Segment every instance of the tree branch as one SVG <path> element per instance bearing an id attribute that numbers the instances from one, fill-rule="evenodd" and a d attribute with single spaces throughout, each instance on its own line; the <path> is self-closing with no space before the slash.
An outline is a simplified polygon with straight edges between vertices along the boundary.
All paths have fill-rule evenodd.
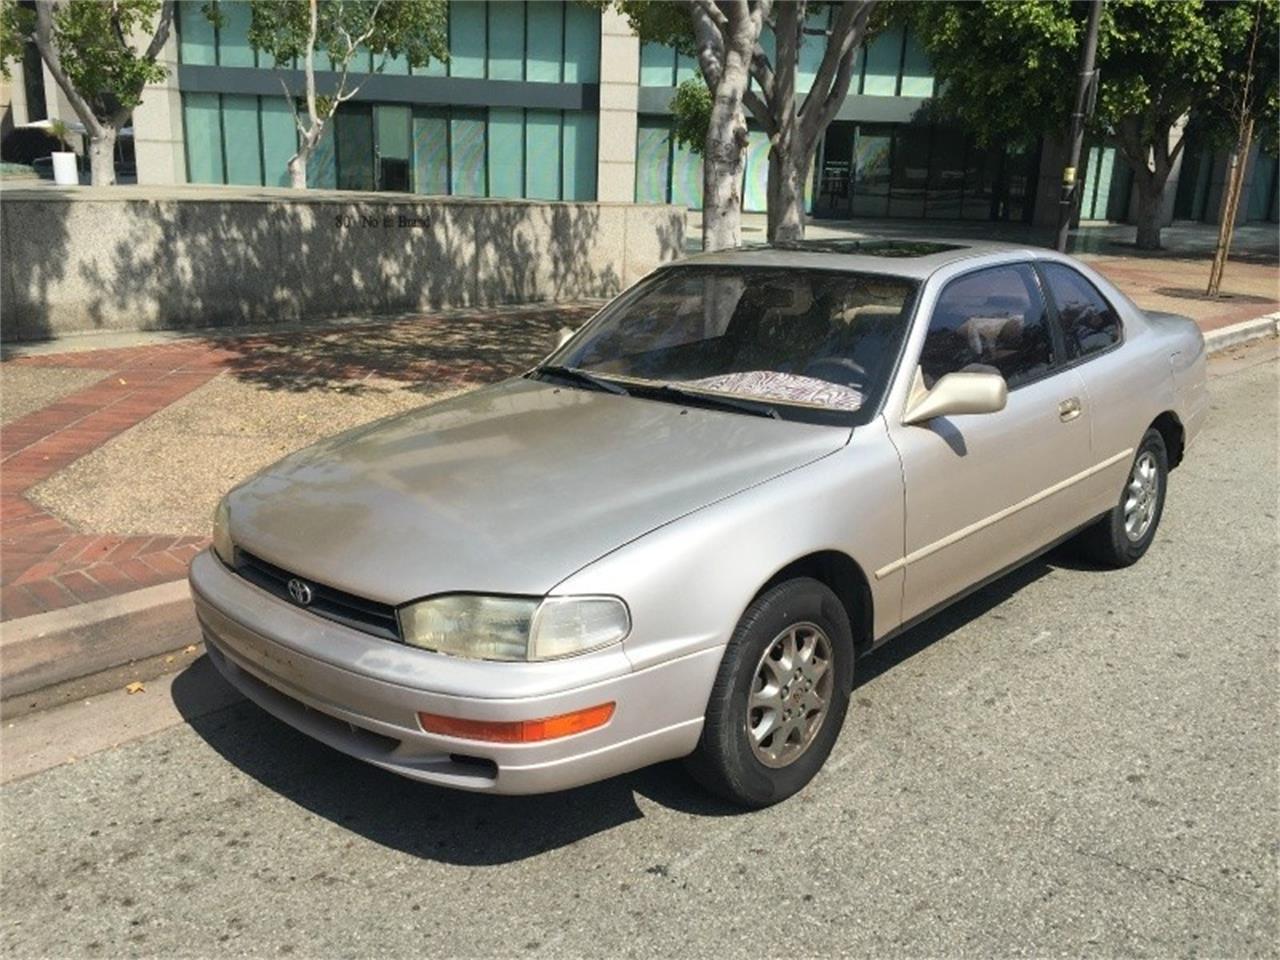
<path id="1" fill-rule="evenodd" d="M 708 0 L 690 0 L 690 14 L 697 44 L 697 56 L 701 72 L 709 89 L 714 91 L 718 85 L 723 74 L 725 58 L 724 39 L 720 24 L 727 23 L 723 13 Z"/>
<path id="2" fill-rule="evenodd" d="M 756 91 L 748 89 L 743 95 L 743 102 L 771 138 L 777 135 L 778 129 L 770 106 L 760 94 Z"/>
<path id="3" fill-rule="evenodd" d="M 170 33 L 175 11 L 175 0 L 164 0 L 156 30 L 144 54 L 145 59 L 154 62 L 159 56 L 167 40 Z"/>
<path id="4" fill-rule="evenodd" d="M 852 59 L 861 40 L 875 0 L 858 0 L 839 4 L 830 32 L 830 37 L 837 38 L 839 42 L 832 45 L 830 39 L 811 88 L 799 112 L 806 131 L 821 130 L 825 126 L 817 123 L 821 116 L 827 114 L 833 94 L 844 73 L 851 75 Z M 842 102 L 848 86 L 848 77 L 844 77 L 844 87 L 838 99 Z"/>
<path id="5" fill-rule="evenodd" d="M 64 69 L 54 40 L 53 9 L 53 0 L 36 0 L 36 25 L 33 40 L 47 67 L 92 138 L 101 137 L 105 131 L 88 102 L 74 87 Z"/>

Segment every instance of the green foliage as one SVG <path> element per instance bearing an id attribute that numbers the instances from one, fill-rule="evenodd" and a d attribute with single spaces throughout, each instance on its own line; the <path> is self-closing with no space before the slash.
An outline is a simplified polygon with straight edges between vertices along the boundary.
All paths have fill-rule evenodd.
<path id="1" fill-rule="evenodd" d="M 144 85 L 164 81 L 167 69 L 134 48 L 129 39 L 137 33 L 153 33 L 163 5 L 161 0 L 114 0 L 110 3 L 93 0 L 71 0 L 55 9 L 53 20 L 53 40 L 64 71 L 73 87 L 91 106 L 97 116 L 104 119 L 122 110 L 127 111 L 139 105 Z M 5 0 L 0 20 L 0 54 L 8 61 L 22 56 L 23 43 L 34 34 L 35 14 L 10 0 Z"/>
<path id="2" fill-rule="evenodd" d="M 102 3 L 95 0 L 73 0 L 57 9 L 54 15 L 54 36 L 63 68 L 75 89 L 95 106 L 95 113 L 101 115 L 111 109 L 113 101 L 126 110 L 140 104 L 143 86 L 162 82 L 168 74 L 164 66 L 139 54 L 126 40 L 137 32 L 153 32 L 162 5 L 161 0 L 116 0 L 112 3 Z"/>
<path id="3" fill-rule="evenodd" d="M 21 60 L 24 54 L 24 41 L 32 33 L 34 26 L 34 15 L 30 10 L 19 6 L 17 0 L 0 0 L 0 77 L 10 78 L 10 62 Z"/>
<path id="4" fill-rule="evenodd" d="M 675 119 L 674 134 L 675 141 L 696 154 L 701 154 L 705 146 L 712 109 L 712 98 L 704 80 L 695 77 L 687 79 L 678 86 L 670 104 Z"/>
<path id="5" fill-rule="evenodd" d="M 317 5 L 317 29 L 316 50 L 328 54 L 335 69 L 340 70 L 357 54 L 351 45 L 352 39 L 364 36 L 359 49 L 370 51 L 380 61 L 376 68 L 380 70 L 383 59 L 403 56 L 414 68 L 424 66 L 432 60 L 444 60 L 448 58 L 447 0 L 320 0 Z M 306 53 L 309 39 L 310 17 L 309 4 L 303 0 L 254 0 L 248 37 L 250 46 L 280 62 L 300 61 Z M 207 3 L 204 12 L 216 23 L 219 19 L 216 3 Z"/>
<path id="6" fill-rule="evenodd" d="M 1074 96 L 1076 71 L 1089 5 L 1068 0 L 986 0 L 980 3 L 911 3 L 903 8 L 930 55 L 939 79 L 941 112 L 955 118 L 986 143 L 1028 139 L 1067 126 Z M 1225 97 L 1244 67 L 1255 0 L 1108 0 L 1103 10 L 1098 59 L 1102 79 L 1094 122 L 1102 130 L 1136 117 L 1145 141 L 1193 107 L 1212 115 L 1205 120 L 1222 121 L 1223 110 L 1213 105 Z M 1275 65 L 1278 0 L 1264 0 L 1264 45 Z M 1276 72 L 1273 66 L 1259 78 L 1274 94 Z M 1253 109 L 1261 112 L 1267 96 L 1264 92 Z"/>

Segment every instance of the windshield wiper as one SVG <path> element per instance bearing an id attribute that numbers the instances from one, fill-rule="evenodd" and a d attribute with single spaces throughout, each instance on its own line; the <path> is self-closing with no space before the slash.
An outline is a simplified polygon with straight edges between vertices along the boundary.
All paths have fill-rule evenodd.
<path id="1" fill-rule="evenodd" d="M 538 366 L 531 372 L 536 375 L 548 375 L 572 382 L 582 386 L 618 395 L 628 395 L 629 391 L 622 386 L 612 381 L 598 377 L 577 368 L 553 364 Z"/>
<path id="2" fill-rule="evenodd" d="M 679 399 L 693 404 L 720 409 L 730 410 L 773 419 L 782 419 L 775 406 L 763 402 L 729 397 L 682 387 L 669 383 L 636 385 L 632 389 L 633 394 Z"/>

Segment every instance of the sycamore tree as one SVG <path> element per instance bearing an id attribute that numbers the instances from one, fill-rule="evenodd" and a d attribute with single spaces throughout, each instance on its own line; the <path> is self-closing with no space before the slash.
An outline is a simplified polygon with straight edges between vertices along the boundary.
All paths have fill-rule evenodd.
<path id="1" fill-rule="evenodd" d="M 774 0 L 770 2 L 691 0 L 675 3 L 654 3 L 643 0 L 615 0 L 614 5 L 623 13 L 642 40 L 666 44 L 697 59 L 702 79 L 681 84 L 672 103 L 676 138 L 701 153 L 703 162 L 703 239 L 706 250 L 739 244 L 748 111 L 769 137 L 767 207 L 770 240 L 800 239 L 805 230 L 804 191 L 811 174 L 816 146 L 848 93 L 857 48 L 867 35 L 875 0 L 857 0 L 827 5 L 803 0 Z M 797 89 L 797 69 L 805 44 L 822 44 L 823 55 L 810 89 L 802 95 Z M 831 8 L 828 27 L 815 28 L 810 15 L 826 6 Z M 766 49 L 766 27 L 774 36 L 773 52 Z"/>
<path id="2" fill-rule="evenodd" d="M 141 101 L 146 84 L 162 82 L 167 69 L 156 61 L 169 35 L 173 19 L 175 0 L 38 0 L 32 5 L 3 0 L 0 9 L 0 51 L 4 75 L 8 77 L 10 61 L 20 59 L 25 42 L 34 43 L 46 67 L 66 97 L 88 135 L 92 184 L 107 185 L 115 183 L 114 151 L 119 132 Z"/>
<path id="3" fill-rule="evenodd" d="M 292 111 L 298 134 L 298 148 L 287 164 L 292 188 L 307 188 L 307 165 L 340 105 L 354 97 L 370 76 L 382 72 L 388 60 L 402 56 L 411 67 L 422 67 L 433 59 L 442 60 L 447 57 L 447 0 L 254 0 L 247 40 L 254 49 L 272 57 L 281 75 L 281 84 Z M 204 9 L 211 20 L 219 22 L 217 3 L 208 3 Z M 316 59 L 321 53 L 328 59 L 327 69 L 319 73 Z M 357 67 L 372 55 L 372 70 Z"/>
<path id="4" fill-rule="evenodd" d="M 1098 59 L 1101 80 L 1092 125 L 1094 133 L 1111 136 L 1135 173 L 1137 246 L 1142 249 L 1159 249 L 1165 189 L 1186 141 L 1187 119 L 1194 109 L 1199 121 L 1213 127 L 1224 114 L 1213 105 L 1231 100 L 1227 92 L 1245 61 L 1258 0 L 1107 0 L 1102 14 Z M 907 8 L 912 25 L 932 59 L 941 92 L 938 105 L 941 113 L 955 118 L 985 144 L 1018 141 L 1066 129 L 1072 106 L 1078 55 L 1088 13 L 1087 4 L 1060 0 L 986 0 L 980 3 L 917 3 Z M 1279 30 L 1276 0 L 1263 0 L 1268 45 L 1274 50 Z M 1269 98 L 1274 102 L 1274 73 L 1266 89 L 1253 99 L 1249 108 L 1266 117 Z"/>

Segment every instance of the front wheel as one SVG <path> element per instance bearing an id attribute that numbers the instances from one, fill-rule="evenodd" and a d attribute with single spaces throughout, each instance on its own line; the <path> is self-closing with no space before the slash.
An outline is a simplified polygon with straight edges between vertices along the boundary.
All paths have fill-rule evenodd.
<path id="1" fill-rule="evenodd" d="M 709 701 L 703 730 L 697 749 L 686 763 L 692 774 L 707 788 L 730 801 L 749 807 L 763 807 L 783 800 L 803 788 L 824 764 L 842 727 L 852 685 L 853 647 L 849 617 L 837 596 L 820 581 L 799 577 L 773 587 L 756 599 L 743 615 L 727 647 Z"/>
<path id="2" fill-rule="evenodd" d="M 1087 558 L 1104 566 L 1123 567 L 1134 563 L 1144 555 L 1153 540 L 1162 515 L 1167 486 L 1168 472 L 1167 452 L 1163 437 L 1157 429 L 1147 430 L 1133 460 L 1130 473 L 1117 503 L 1106 515 L 1080 535 L 1078 542 L 1081 551 Z"/>

